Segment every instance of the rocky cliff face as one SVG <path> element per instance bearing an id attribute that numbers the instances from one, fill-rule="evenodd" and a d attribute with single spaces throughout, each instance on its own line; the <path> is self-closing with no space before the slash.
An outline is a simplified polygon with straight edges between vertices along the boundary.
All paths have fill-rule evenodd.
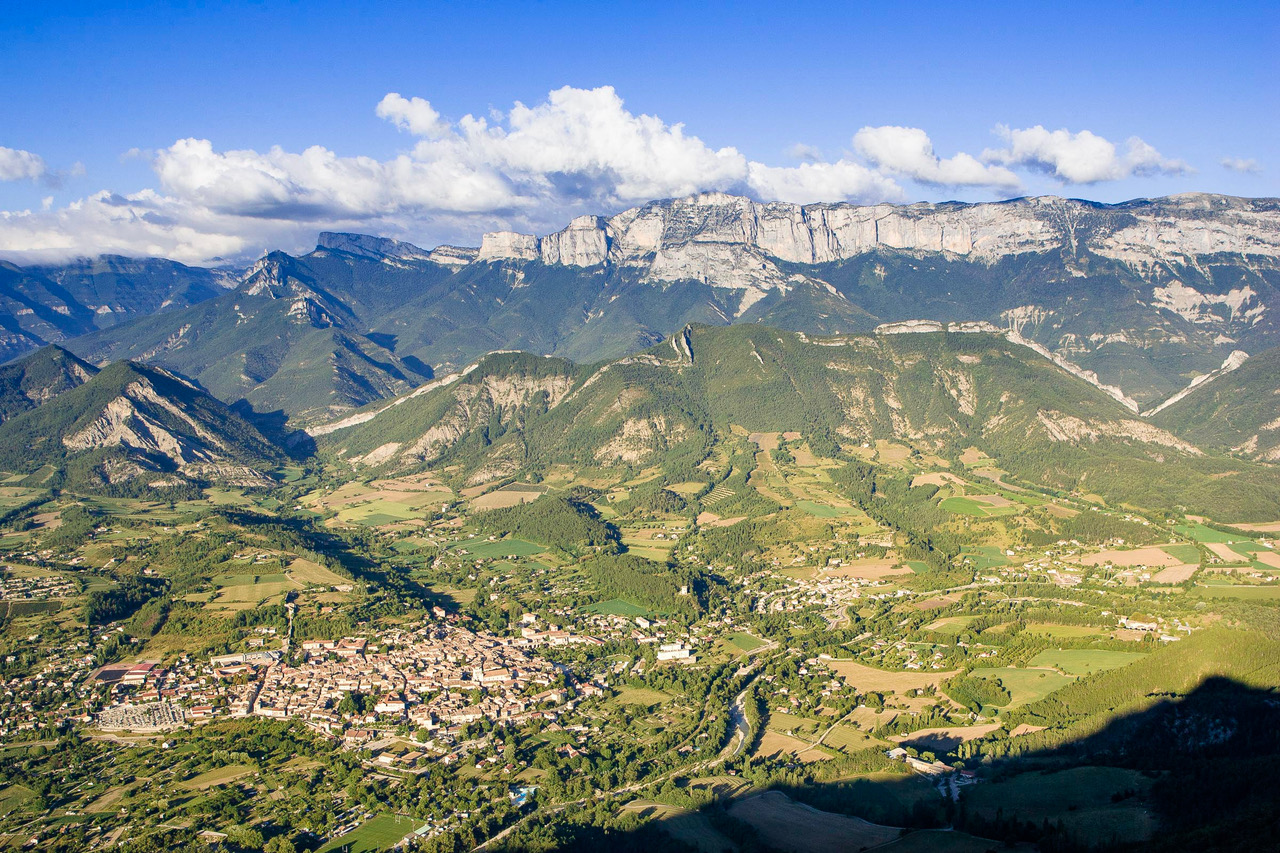
<path id="1" fill-rule="evenodd" d="M 1086 252 L 1136 265 L 1195 262 L 1196 258 L 1224 254 L 1280 258 L 1280 201 L 1194 194 L 1108 205 L 1054 197 L 1026 198 L 1002 203 L 881 205 L 759 203 L 719 192 L 674 200 L 655 201 L 608 218 L 579 216 L 566 229 L 543 238 L 506 232 L 485 235 L 479 260 L 540 260 L 545 263 L 584 266 L 607 263 L 650 267 L 652 278 L 665 278 L 699 268 L 731 287 L 773 283 L 772 259 L 801 264 L 822 264 L 846 260 L 877 249 L 946 254 L 990 261 L 1011 255 L 1060 251 L 1073 258 Z M 743 263 L 741 253 L 751 255 L 755 264 Z"/>

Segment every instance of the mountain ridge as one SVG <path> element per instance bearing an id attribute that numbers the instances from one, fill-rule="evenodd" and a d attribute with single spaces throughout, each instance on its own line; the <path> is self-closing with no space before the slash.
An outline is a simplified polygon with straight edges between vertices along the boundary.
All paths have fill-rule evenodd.
<path id="1" fill-rule="evenodd" d="M 1108 387 L 1131 409 L 1150 409 L 1218 368 L 1232 351 L 1259 352 L 1280 342 L 1280 201 L 1197 194 L 1110 204 L 1046 197 L 977 204 L 954 202 L 908 205 L 764 204 L 721 193 L 646 203 L 611 217 L 588 215 L 545 237 L 495 231 L 476 249 L 443 246 L 428 250 L 400 240 L 326 231 L 307 255 L 270 252 L 242 274 L 234 289 L 192 306 L 79 335 L 66 346 L 93 363 L 126 358 L 154 362 L 193 377 L 228 402 L 244 399 L 258 411 L 279 411 L 299 425 L 315 424 L 461 369 L 487 351 L 516 349 L 589 362 L 643 350 L 689 323 L 760 323 L 815 335 L 859 333 L 910 320 L 987 323 L 1017 334 Z"/>

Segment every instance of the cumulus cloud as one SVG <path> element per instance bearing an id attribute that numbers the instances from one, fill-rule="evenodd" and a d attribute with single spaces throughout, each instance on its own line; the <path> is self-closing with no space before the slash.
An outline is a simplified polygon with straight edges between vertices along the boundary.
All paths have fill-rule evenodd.
<path id="1" fill-rule="evenodd" d="M 939 186 L 980 186 L 1006 190 L 1020 187 L 1020 180 L 1012 171 L 1001 166 L 984 164 L 969 154 L 959 153 L 949 158 L 940 158 L 935 154 L 932 142 L 923 129 L 895 126 L 863 127 L 856 133 L 853 140 L 856 151 L 870 163 L 887 172 L 904 176 L 923 184 Z"/>
<path id="2" fill-rule="evenodd" d="M 982 157 L 985 162 L 1027 168 L 1052 175 L 1064 183 L 1089 184 L 1137 176 L 1182 174 L 1191 170 L 1185 162 L 1164 157 L 1152 146 L 1136 136 L 1128 138 L 1122 153 L 1112 141 L 1086 130 L 1073 133 L 1065 129 L 1050 131 L 1040 125 L 1025 129 L 1014 129 L 1001 125 L 996 127 L 996 134 L 1004 139 L 1006 148 L 984 150 Z"/>
<path id="3" fill-rule="evenodd" d="M 393 157 L 341 156 L 320 144 L 295 152 L 281 148 L 220 150 L 208 139 L 185 138 L 157 151 L 132 150 L 124 156 L 148 158 L 156 175 L 157 187 L 127 194 L 100 192 L 61 208 L 0 212 L 0 254 L 18 258 L 101 253 L 164 255 L 192 263 L 220 257 L 242 260 L 269 248 L 303 249 L 320 229 L 349 230 L 398 236 L 431 245 L 436 241 L 477 241 L 482 231 L 506 228 L 547 234 L 580 213 L 609 213 L 653 199 L 711 191 L 742 193 L 761 200 L 873 202 L 903 200 L 902 179 L 933 186 L 982 187 L 1001 194 L 1020 186 L 1014 168 L 1045 170 L 1074 183 L 1183 168 L 1135 137 L 1124 152 L 1089 132 L 999 129 L 1008 147 L 979 158 L 963 153 L 941 158 L 923 129 L 866 126 L 853 137 L 853 150 L 832 163 L 811 146 L 794 146 L 789 166 L 755 162 L 733 147 L 712 147 L 677 123 L 629 111 L 613 87 L 592 89 L 560 88 L 532 106 L 517 102 L 508 110 L 449 119 L 425 99 L 390 92 L 375 105 L 374 114 L 410 137 L 405 149 Z M 51 178 L 41 159 L 27 153 L 0 148 L 0 176 Z"/>
<path id="4" fill-rule="evenodd" d="M 1221 166 L 1231 171 L 1247 174 L 1259 174 L 1263 171 L 1260 164 L 1256 159 L 1248 158 L 1226 157 L 1221 160 Z"/>
<path id="5" fill-rule="evenodd" d="M 797 203 L 822 202 L 834 202 L 856 199 L 867 201 L 901 201 L 904 196 L 901 187 L 890 178 L 861 164 L 842 159 L 836 162 L 806 162 L 794 167 L 773 167 L 754 162 L 750 163 L 748 184 L 756 195 L 764 199 Z"/>
<path id="6" fill-rule="evenodd" d="M 27 179 L 38 179 L 45 175 L 47 171 L 44 160 L 40 156 L 28 151 L 0 146 L 0 181 L 15 181 Z"/>
<path id="7" fill-rule="evenodd" d="M 448 132 L 450 126 L 437 111 L 433 109 L 428 101 L 418 97 L 406 99 L 398 93 L 389 93 L 380 101 L 375 110 L 376 116 L 389 120 L 398 127 L 418 136 L 433 137 L 441 136 Z"/>

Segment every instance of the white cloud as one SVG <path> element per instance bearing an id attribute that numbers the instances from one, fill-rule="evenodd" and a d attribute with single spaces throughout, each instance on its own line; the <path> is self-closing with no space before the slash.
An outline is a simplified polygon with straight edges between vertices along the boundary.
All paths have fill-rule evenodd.
<path id="1" fill-rule="evenodd" d="M 0 181 L 15 181 L 27 179 L 37 179 L 45 175 L 47 170 L 44 161 L 40 156 L 28 151 L 0 146 Z"/>
<path id="2" fill-rule="evenodd" d="M 390 120 L 396 126 L 417 136 L 436 137 L 441 136 L 448 132 L 449 124 L 431 106 L 429 102 L 419 97 L 405 99 L 398 93 L 388 93 L 376 107 L 375 112 L 378 117 Z"/>
<path id="3" fill-rule="evenodd" d="M 1232 171 L 1247 174 L 1260 174 L 1262 171 L 1262 167 L 1256 159 L 1248 158 L 1226 157 L 1220 161 L 1222 167 Z"/>
<path id="4" fill-rule="evenodd" d="M 829 163 L 812 146 L 794 146 L 791 165 L 776 166 L 750 160 L 735 147 L 712 147 L 677 123 L 629 111 L 613 88 L 580 89 L 565 86 L 538 103 L 450 119 L 426 100 L 390 92 L 375 105 L 374 113 L 413 138 L 408 148 L 393 157 L 341 156 L 326 147 L 218 150 L 210 140 L 187 138 L 153 153 L 132 148 L 125 156 L 149 159 L 157 177 L 157 187 L 127 194 L 102 191 L 62 208 L 0 212 L 0 255 L 23 258 L 97 254 L 164 255 L 192 263 L 223 257 L 244 260 L 268 248 L 303 249 L 320 229 L 363 231 L 400 237 L 430 245 L 440 241 L 477 242 L 482 231 L 506 228 L 541 233 L 557 229 L 578 213 L 610 213 L 648 200 L 711 191 L 743 193 L 762 200 L 879 202 L 903 200 L 902 178 L 929 185 L 984 187 L 1001 194 L 1020 185 L 1013 167 L 1049 170 L 1068 181 L 1094 181 L 1133 173 L 1182 169 L 1136 138 L 1121 156 L 1110 142 L 1088 133 L 1000 130 L 1009 147 L 980 159 L 963 153 L 940 159 L 923 129 L 866 126 L 852 139 L 855 152 Z M 35 155 L 0 148 L 0 175 L 37 176 L 47 183 L 57 179 Z"/>
<path id="5" fill-rule="evenodd" d="M 816 162 L 802 163 L 795 167 L 773 167 L 753 162 L 749 164 L 749 186 L 763 199 L 798 203 L 843 201 L 853 199 L 865 202 L 898 201 L 903 198 L 903 191 L 892 179 L 859 163 L 842 159 L 834 163 Z"/>
<path id="6" fill-rule="evenodd" d="M 1011 171 L 1000 166 L 985 165 L 969 154 L 959 153 L 943 160 L 935 154 L 932 142 L 924 130 L 908 127 L 882 126 L 878 127 L 864 127 L 855 134 L 853 141 L 855 149 L 863 158 L 884 171 L 908 177 L 920 183 L 941 186 L 979 186 L 1008 190 L 1021 186 L 1018 177 Z"/>
<path id="7" fill-rule="evenodd" d="M 1130 137 L 1125 144 L 1125 151 L 1121 154 L 1116 144 L 1087 130 L 1073 133 L 1065 129 L 1050 131 L 1039 125 L 1026 129 L 1014 129 L 1001 125 L 994 131 L 1005 140 L 1007 148 L 999 149 L 986 149 L 981 157 L 986 162 L 1027 168 L 1047 173 L 1066 183 L 1087 184 L 1122 179 L 1137 175 L 1180 174 L 1190 171 L 1189 166 L 1181 160 L 1164 158 L 1156 149 L 1138 137 Z"/>

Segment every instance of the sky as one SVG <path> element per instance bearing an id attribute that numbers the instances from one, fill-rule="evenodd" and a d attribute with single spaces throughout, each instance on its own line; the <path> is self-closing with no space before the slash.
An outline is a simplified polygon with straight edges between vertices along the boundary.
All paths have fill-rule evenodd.
<path id="1" fill-rule="evenodd" d="M 395 236 L 430 248 L 440 243 L 475 245 L 486 230 L 555 231 L 577 214 L 613 214 L 649 200 L 715 190 L 789 202 L 988 201 L 1042 193 L 1111 202 L 1194 191 L 1280 197 L 1280 2 L 1234 3 L 716 3 L 341 3 L 318 0 L 302 3 L 20 3 L 0 2 L 0 257 L 22 263 L 110 253 L 165 256 L 190 263 L 243 263 L 270 249 L 307 250 L 322 229 Z"/>

